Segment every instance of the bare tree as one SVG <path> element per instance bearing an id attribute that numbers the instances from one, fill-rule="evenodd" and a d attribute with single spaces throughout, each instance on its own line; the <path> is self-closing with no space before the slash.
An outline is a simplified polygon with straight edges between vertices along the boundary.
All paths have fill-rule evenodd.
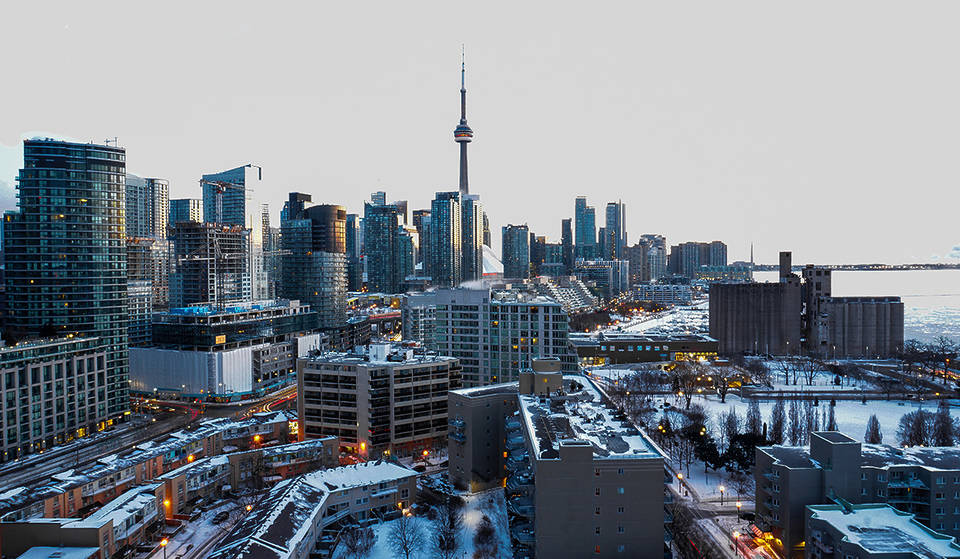
<path id="1" fill-rule="evenodd" d="M 865 443 L 872 444 L 882 444 L 882 433 L 880 424 L 876 414 L 872 414 L 868 420 L 864 439 Z"/>
<path id="2" fill-rule="evenodd" d="M 770 426 L 768 438 L 772 444 L 783 444 L 785 439 L 786 423 L 786 414 L 784 401 L 782 396 L 778 396 L 775 405 L 771 411 Z"/>
<path id="3" fill-rule="evenodd" d="M 474 537 L 474 544 L 475 550 L 474 557 L 477 559 L 493 559 L 499 555 L 499 547 L 496 538 L 496 532 L 490 519 L 487 515 L 483 515 Z"/>
<path id="4" fill-rule="evenodd" d="M 388 544 L 394 555 L 406 559 L 411 559 L 420 549 L 425 544 L 423 531 L 421 527 L 419 519 L 412 516 L 401 515 L 393 524 L 387 535 Z"/>
<path id="5" fill-rule="evenodd" d="M 936 371 L 943 366 L 943 374 L 942 376 L 945 386 L 949 380 L 948 369 L 948 360 L 956 354 L 957 347 L 951 339 L 941 335 L 936 338 L 930 346 L 930 351 L 932 355 L 932 360 L 936 363 L 934 371 Z"/>
<path id="6" fill-rule="evenodd" d="M 345 551 L 344 556 L 349 559 L 359 559 L 368 555 L 372 549 L 376 542 L 376 535 L 370 527 L 363 527 L 355 526 L 347 529 L 341 534 L 340 539 Z"/>
<path id="7" fill-rule="evenodd" d="M 730 389 L 730 382 L 732 378 L 732 369 L 725 367 L 719 367 L 712 371 L 710 375 L 713 379 L 714 386 L 719 397 L 720 395 L 721 403 L 725 403 L 725 399 Z"/>
<path id="8" fill-rule="evenodd" d="M 438 559 L 451 559 L 456 556 L 460 546 L 459 534 L 463 526 L 463 519 L 461 510 L 453 505 L 449 501 L 438 505 L 437 510 L 437 519 L 434 523 L 434 529 L 432 537 L 435 554 Z"/>
<path id="9" fill-rule="evenodd" d="M 817 375 L 823 368 L 820 362 L 810 357 L 806 357 L 799 360 L 797 366 L 806 382 L 807 385 L 812 385 Z"/>
<path id="10" fill-rule="evenodd" d="M 684 364 L 677 367 L 674 374 L 674 386 L 676 387 L 678 396 L 684 399 L 685 405 L 685 409 L 689 409 L 696 387 L 696 374 L 689 365 Z"/>

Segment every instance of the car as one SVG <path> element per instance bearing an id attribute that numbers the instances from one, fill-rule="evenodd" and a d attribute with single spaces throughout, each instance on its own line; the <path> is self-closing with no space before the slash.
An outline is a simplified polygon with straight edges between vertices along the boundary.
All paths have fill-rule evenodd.
<path id="1" fill-rule="evenodd" d="M 189 520 L 194 521 L 200 518 L 202 514 L 202 510 L 198 509 L 194 509 L 190 515 Z"/>
<path id="2" fill-rule="evenodd" d="M 229 516 L 229 511 L 222 511 L 217 513 L 212 520 L 214 524 L 219 524 L 226 520 Z"/>

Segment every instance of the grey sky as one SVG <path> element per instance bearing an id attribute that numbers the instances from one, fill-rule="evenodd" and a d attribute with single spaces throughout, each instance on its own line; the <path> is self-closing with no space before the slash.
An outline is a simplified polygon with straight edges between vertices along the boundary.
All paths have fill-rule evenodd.
<path id="1" fill-rule="evenodd" d="M 480 194 L 494 225 L 497 252 L 501 224 L 528 222 L 532 230 L 558 241 L 561 218 L 572 217 L 575 195 L 586 194 L 598 210 L 618 197 L 627 204 L 629 241 L 646 232 L 664 233 L 670 242 L 722 239 L 730 245 L 730 259 L 748 258 L 750 241 L 755 241 L 758 261 L 773 262 L 779 249 L 793 249 L 797 262 L 926 261 L 960 244 L 957 153 L 960 149 L 960 85 L 956 61 L 960 40 L 955 28 L 960 5 L 948 2 L 771 2 L 541 3 L 431 3 L 253 3 L 17 2 L 4 5 L 0 31 L 5 77 L 0 96 L 0 200 L 9 207 L 21 137 L 39 132 L 85 140 L 120 137 L 131 173 L 169 178 L 173 197 L 199 197 L 199 176 L 250 162 L 263 166 L 274 221 L 288 190 L 299 190 L 358 212 L 371 191 L 386 189 L 390 199 L 410 199 L 411 208 L 427 207 L 435 191 L 456 189 L 458 152 L 451 133 L 458 120 L 459 44 L 467 44 L 468 118 L 477 136 L 470 147 L 471 191 Z"/>

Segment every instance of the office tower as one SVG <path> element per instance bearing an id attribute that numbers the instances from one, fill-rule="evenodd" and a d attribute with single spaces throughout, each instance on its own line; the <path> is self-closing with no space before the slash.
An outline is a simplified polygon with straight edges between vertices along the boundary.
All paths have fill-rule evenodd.
<path id="1" fill-rule="evenodd" d="M 530 233 L 527 225 L 507 225 L 502 228 L 502 259 L 504 270 L 504 279 L 525 279 L 530 277 Z"/>
<path id="2" fill-rule="evenodd" d="M 627 245 L 627 239 L 625 209 L 625 204 L 620 201 L 616 202 L 609 202 L 606 207 L 606 211 L 605 216 L 606 220 L 605 224 L 607 233 L 607 251 L 611 259 L 625 259 L 624 250 Z"/>
<path id="3" fill-rule="evenodd" d="M 349 353 L 329 353 L 304 359 L 299 362 L 298 408 L 307 437 L 333 435 L 339 438 L 340 444 L 366 458 L 375 459 L 385 455 L 401 456 L 420 455 L 425 449 L 429 453 L 445 447 L 448 428 L 447 411 L 447 392 L 461 385 L 461 367 L 457 359 L 386 344 L 372 344 Z M 338 392 L 356 394 L 356 397 L 335 397 Z"/>
<path id="4" fill-rule="evenodd" d="M 488 288 L 474 288 L 436 289 L 436 314 L 434 330 L 435 350 L 441 355 L 459 358 L 462 366 L 464 386 L 482 386 L 516 379 L 517 372 L 522 368 L 530 366 L 531 359 L 538 357 L 560 357 L 564 373 L 575 373 L 577 369 L 575 358 L 567 343 L 569 320 L 560 303 L 547 297 L 520 291 L 492 291 Z"/>
<path id="5" fill-rule="evenodd" d="M 472 281 L 482 278 L 483 272 L 483 219 L 484 215 L 483 208 L 478 195 L 461 195 L 461 217 L 462 223 L 461 227 L 462 249 L 462 281 Z"/>
<path id="6" fill-rule="evenodd" d="M 577 262 L 574 272 L 578 278 L 586 283 L 592 282 L 605 298 L 612 299 L 627 291 L 630 285 L 629 276 L 629 262 L 624 260 L 593 260 Z"/>
<path id="7" fill-rule="evenodd" d="M 401 283 L 405 277 L 400 265 L 400 217 L 396 205 L 377 205 L 366 203 L 364 207 L 364 224 L 365 254 L 367 274 L 367 291 L 391 294 L 401 292 Z"/>
<path id="8" fill-rule="evenodd" d="M 542 267 L 546 261 L 546 255 L 547 245 L 545 236 L 538 236 L 530 232 L 530 250 L 531 274 L 535 277 L 543 274 Z"/>
<path id="9" fill-rule="evenodd" d="M 646 245 L 648 247 L 643 270 L 642 268 L 640 281 L 655 281 L 667 274 L 667 246 L 665 236 L 654 234 L 643 234 L 639 242 Z"/>
<path id="10" fill-rule="evenodd" d="M 467 157 L 467 145 L 472 141 L 473 135 L 473 130 L 467 125 L 466 110 L 465 66 L 465 61 L 462 59 L 461 76 L 461 115 L 459 123 L 454 132 L 455 140 L 459 145 L 460 151 L 460 164 L 459 191 L 461 195 L 465 195 L 469 193 L 468 182 Z"/>
<path id="11" fill-rule="evenodd" d="M 360 242 L 361 238 L 360 223 L 363 221 L 358 214 L 347 214 L 345 228 L 348 291 L 358 292 L 362 290 L 363 284 L 363 265 L 361 259 L 361 249 Z"/>
<path id="12" fill-rule="evenodd" d="M 591 206 L 587 206 L 586 197 L 577 197 L 575 203 L 575 216 L 576 238 L 575 236 L 576 249 L 575 254 L 576 258 L 592 259 L 597 257 L 597 242 L 595 218 L 595 209 Z"/>
<path id="13" fill-rule="evenodd" d="M 419 249 L 419 238 L 415 229 L 411 227 L 400 226 L 399 231 L 396 260 L 401 284 L 398 292 L 403 292 L 407 290 L 404 284 L 408 277 L 416 276 L 416 260 Z"/>
<path id="14" fill-rule="evenodd" d="M 278 227 L 271 226 L 270 213 L 268 204 L 261 204 L 261 224 L 263 235 L 263 252 L 265 281 L 262 299 L 275 299 L 277 295 L 277 287 L 280 280 L 280 231 Z"/>
<path id="15" fill-rule="evenodd" d="M 385 191 L 379 191 L 371 193 L 371 202 L 375 205 L 382 206 L 387 204 L 386 200 L 387 200 Z"/>
<path id="16" fill-rule="evenodd" d="M 199 222 L 203 220 L 203 203 L 202 199 L 171 199 L 169 202 L 169 221 L 168 226 L 173 227 L 177 222 L 184 221 L 192 221 Z"/>
<path id="17" fill-rule="evenodd" d="M 424 218 L 429 218 L 430 214 L 430 209 L 421 209 L 412 211 L 412 226 L 416 229 L 420 243 L 420 249 L 417 255 L 417 264 L 424 262 L 428 243 L 427 234 L 422 223 Z"/>
<path id="18" fill-rule="evenodd" d="M 607 230 L 605 227 L 600 227 L 597 232 L 597 258 L 605 260 L 609 260 L 613 259 L 612 251 L 607 248 L 612 246 L 608 237 Z"/>
<path id="19" fill-rule="evenodd" d="M 727 245 L 721 241 L 713 241 L 709 243 L 708 247 L 709 252 L 708 265 L 713 266 L 726 266 L 728 261 L 727 254 Z"/>
<path id="20" fill-rule="evenodd" d="M 175 308 L 197 305 L 221 308 L 225 305 L 250 300 L 251 296 L 248 250 L 249 231 L 242 227 L 204 222 L 179 222 L 172 232 L 172 258 L 173 270 L 170 276 L 170 307 Z"/>
<path id="21" fill-rule="evenodd" d="M 247 221 L 247 199 L 252 197 L 252 192 L 259 184 L 262 179 L 261 167 L 250 164 L 218 173 L 206 174 L 202 175 L 203 207 L 204 221 L 212 223 L 221 223 L 229 225 L 237 225 L 250 228 L 252 224 Z"/>
<path id="22" fill-rule="evenodd" d="M 488 214 L 484 211 L 483 218 L 483 244 L 488 247 L 491 247 L 491 235 Z"/>
<path id="23" fill-rule="evenodd" d="M 319 205 L 305 208 L 281 224 L 281 244 L 283 248 L 281 271 L 281 298 L 295 299 L 309 305 L 319 315 L 319 327 L 323 330 L 342 327 L 346 322 L 347 265 L 346 247 L 346 229 L 347 213 L 341 205 Z"/>
<path id="24" fill-rule="evenodd" d="M 125 190 L 125 229 L 127 237 L 165 238 L 169 219 L 169 182 L 163 179 L 139 177 L 128 173 L 126 177 Z"/>
<path id="25" fill-rule="evenodd" d="M 405 226 L 409 224 L 408 201 L 404 200 L 393 201 L 393 205 L 397 207 L 401 222 L 401 225 Z"/>
<path id="26" fill-rule="evenodd" d="M 456 287 L 462 282 L 462 228 L 460 193 L 456 192 L 438 192 L 431 206 L 431 215 L 429 233 L 429 241 L 430 261 L 429 272 L 435 286 Z"/>
<path id="27" fill-rule="evenodd" d="M 155 307 L 162 308 L 168 304 L 169 245 L 167 239 L 170 203 L 168 194 L 169 186 L 166 180 L 154 178 L 144 178 L 127 173 L 125 189 L 125 226 L 127 249 L 127 277 L 131 284 L 127 287 L 131 298 L 131 329 L 137 333 L 130 335 L 129 345 L 135 345 L 149 340 L 149 318 Z M 144 285 L 146 281 L 147 292 L 145 299 L 143 293 Z M 138 301 L 133 304 L 134 292 Z M 140 317 L 135 322 L 133 316 Z"/>
<path id="28" fill-rule="evenodd" d="M 561 235 L 562 255 L 562 260 L 564 267 L 564 273 L 568 274 L 573 270 L 575 258 L 572 229 L 572 221 L 570 218 L 562 219 Z"/>
<path id="29" fill-rule="evenodd" d="M 106 390 L 105 407 L 99 406 L 94 411 L 100 420 L 111 422 L 121 419 L 128 404 L 127 278 L 124 216 L 125 178 L 125 149 L 117 147 L 39 139 L 24 141 L 24 166 L 18 177 L 18 210 L 5 213 L 3 234 L 6 290 L 9 308 L 8 328 L 28 333 L 59 336 L 76 333 L 99 338 L 104 350 L 105 374 L 99 389 Z"/>
<path id="30" fill-rule="evenodd" d="M 563 260 L 563 247 L 561 243 L 546 243 L 543 236 L 537 238 L 537 243 L 542 247 L 543 257 L 536 275 L 556 277 L 566 275 L 566 269 Z"/>

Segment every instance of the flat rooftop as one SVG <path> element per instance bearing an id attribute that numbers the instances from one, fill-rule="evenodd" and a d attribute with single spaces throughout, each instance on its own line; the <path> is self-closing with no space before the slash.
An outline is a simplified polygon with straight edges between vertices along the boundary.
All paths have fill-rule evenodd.
<path id="1" fill-rule="evenodd" d="M 811 505 L 806 508 L 813 513 L 811 520 L 818 519 L 829 524 L 843 535 L 843 540 L 852 543 L 873 554 L 895 554 L 912 553 L 920 559 L 947 559 L 960 557 L 960 548 L 952 537 L 937 533 L 917 522 L 912 514 L 902 512 L 883 504 L 868 504 L 866 505 L 849 505 L 845 508 L 839 505 Z"/>
<path id="2" fill-rule="evenodd" d="M 517 394 L 518 390 L 518 381 L 508 382 L 484 386 L 451 390 L 448 392 L 467 397 L 479 397 L 497 394 Z"/>
<path id="3" fill-rule="evenodd" d="M 707 335 L 701 334 L 669 334 L 663 335 L 640 333 L 626 331 L 624 332 L 580 333 L 571 333 L 568 337 L 570 343 L 576 345 L 584 345 L 600 343 L 606 341 L 629 342 L 627 341 L 657 343 L 686 342 L 716 342 L 717 340 Z"/>
<path id="4" fill-rule="evenodd" d="M 759 447 L 760 450 L 773 457 L 777 463 L 792 469 L 807 468 L 814 468 L 819 465 L 811 459 L 808 448 L 800 446 L 786 446 L 776 445 L 768 447 Z"/>
<path id="5" fill-rule="evenodd" d="M 861 447 L 862 465 L 880 468 L 905 465 L 921 466 L 934 470 L 960 470 L 960 447 L 912 447 L 904 448 L 882 445 L 863 444 Z"/>
<path id="6" fill-rule="evenodd" d="M 660 450 L 640 431 L 625 419 L 616 419 L 616 410 L 606 404 L 603 396 L 590 379 L 580 375 L 564 375 L 562 394 L 549 396 L 519 395 L 520 413 L 530 437 L 536 459 L 559 459 L 559 446 L 561 441 L 577 440 L 587 442 L 593 447 L 594 459 L 646 459 L 663 458 Z"/>

